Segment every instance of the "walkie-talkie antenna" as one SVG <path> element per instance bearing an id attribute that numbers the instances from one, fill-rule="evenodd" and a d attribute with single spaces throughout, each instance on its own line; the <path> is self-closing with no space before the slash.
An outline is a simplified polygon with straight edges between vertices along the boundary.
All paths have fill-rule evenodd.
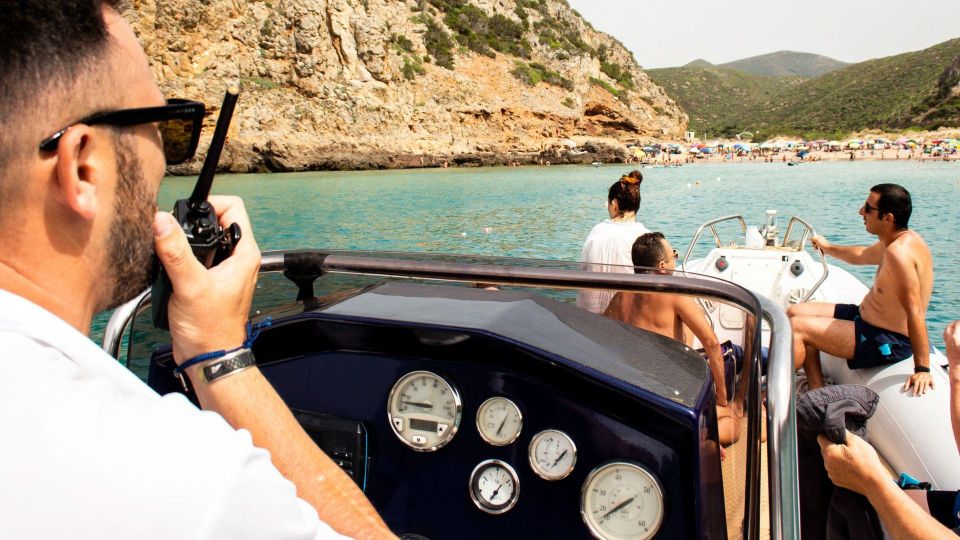
<path id="1" fill-rule="evenodd" d="M 230 86 L 226 92 L 213 136 L 201 171 L 194 189 L 188 200 L 188 205 L 191 209 L 202 202 L 207 201 L 219 161 L 221 152 L 226 139 L 234 108 L 238 99 L 239 91 L 238 86 Z"/>

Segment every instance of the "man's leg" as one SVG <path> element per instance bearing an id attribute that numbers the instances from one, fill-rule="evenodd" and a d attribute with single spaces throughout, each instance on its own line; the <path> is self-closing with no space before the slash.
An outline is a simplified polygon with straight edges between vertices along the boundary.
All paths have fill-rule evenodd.
<path id="1" fill-rule="evenodd" d="M 791 322 L 793 326 L 795 355 L 795 368 L 804 367 L 810 389 L 820 388 L 824 385 L 819 353 L 822 351 L 837 357 L 846 359 L 853 358 L 855 350 L 855 327 L 852 321 L 834 319 L 831 317 L 803 315 L 798 315 L 791 318 Z"/>
<path id="2" fill-rule="evenodd" d="M 815 302 L 806 302 L 788 306 L 787 313 L 793 326 L 794 346 L 794 359 L 795 371 L 804 368 L 807 379 L 810 388 L 818 388 L 823 386 L 823 379 L 819 361 L 819 351 L 801 338 L 801 334 L 797 330 L 798 319 L 802 317 L 833 318 L 836 304 Z"/>

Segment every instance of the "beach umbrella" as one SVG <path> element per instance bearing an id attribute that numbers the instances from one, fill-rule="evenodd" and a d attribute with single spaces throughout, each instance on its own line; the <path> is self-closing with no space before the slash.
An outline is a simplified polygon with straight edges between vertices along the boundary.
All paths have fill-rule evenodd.
<path id="1" fill-rule="evenodd" d="M 905 137 L 902 136 L 897 139 L 896 138 L 895 144 L 902 145 L 907 143 L 908 141 L 909 140 Z"/>
<path id="2" fill-rule="evenodd" d="M 650 146 L 646 146 L 641 149 L 645 152 L 653 152 L 656 150 L 652 147 Z"/>
<path id="3" fill-rule="evenodd" d="M 701 151 L 696 147 L 691 147 L 688 149 L 688 153 L 697 154 L 701 153 Z"/>

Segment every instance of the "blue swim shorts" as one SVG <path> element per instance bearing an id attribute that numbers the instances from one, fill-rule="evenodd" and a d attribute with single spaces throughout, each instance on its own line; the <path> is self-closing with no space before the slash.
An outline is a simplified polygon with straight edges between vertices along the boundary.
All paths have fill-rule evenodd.
<path id="1" fill-rule="evenodd" d="M 862 320 L 859 311 L 859 306 L 851 304 L 836 304 L 834 314 L 834 319 L 854 321 L 856 340 L 854 358 L 848 360 L 848 367 L 852 369 L 870 368 L 894 363 L 912 356 L 912 347 L 909 338 L 899 333 L 876 327 Z"/>

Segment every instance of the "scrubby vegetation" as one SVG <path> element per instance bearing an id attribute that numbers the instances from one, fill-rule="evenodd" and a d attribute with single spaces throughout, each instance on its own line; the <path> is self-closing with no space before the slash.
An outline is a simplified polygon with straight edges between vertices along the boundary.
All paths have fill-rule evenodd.
<path id="1" fill-rule="evenodd" d="M 427 16 L 420 16 L 418 22 L 422 22 L 427 27 L 423 37 L 425 46 L 427 51 L 437 65 L 449 69 L 454 69 L 454 56 L 453 52 L 454 44 L 447 32 L 441 28 L 439 24 L 433 19 Z"/>
<path id="2" fill-rule="evenodd" d="M 533 63 L 529 64 L 519 61 L 515 61 L 515 68 L 510 72 L 518 79 L 531 86 L 534 86 L 540 82 L 543 82 L 569 90 L 573 90 L 573 83 L 558 73 L 550 70 L 540 63 Z"/>
<path id="3" fill-rule="evenodd" d="M 404 63 L 402 68 L 402 72 L 405 79 L 412 80 L 418 75 L 422 75 L 426 73 L 426 71 L 421 62 L 417 57 L 404 55 L 403 60 Z"/>
<path id="4" fill-rule="evenodd" d="M 523 37 L 525 29 L 521 23 L 516 22 L 501 14 L 489 16 L 482 10 L 465 0 L 428 0 L 433 6 L 444 12 L 443 21 L 451 31 L 459 44 L 477 53 L 492 57 L 495 56 L 495 51 L 523 58 L 530 58 L 530 45 Z"/>

